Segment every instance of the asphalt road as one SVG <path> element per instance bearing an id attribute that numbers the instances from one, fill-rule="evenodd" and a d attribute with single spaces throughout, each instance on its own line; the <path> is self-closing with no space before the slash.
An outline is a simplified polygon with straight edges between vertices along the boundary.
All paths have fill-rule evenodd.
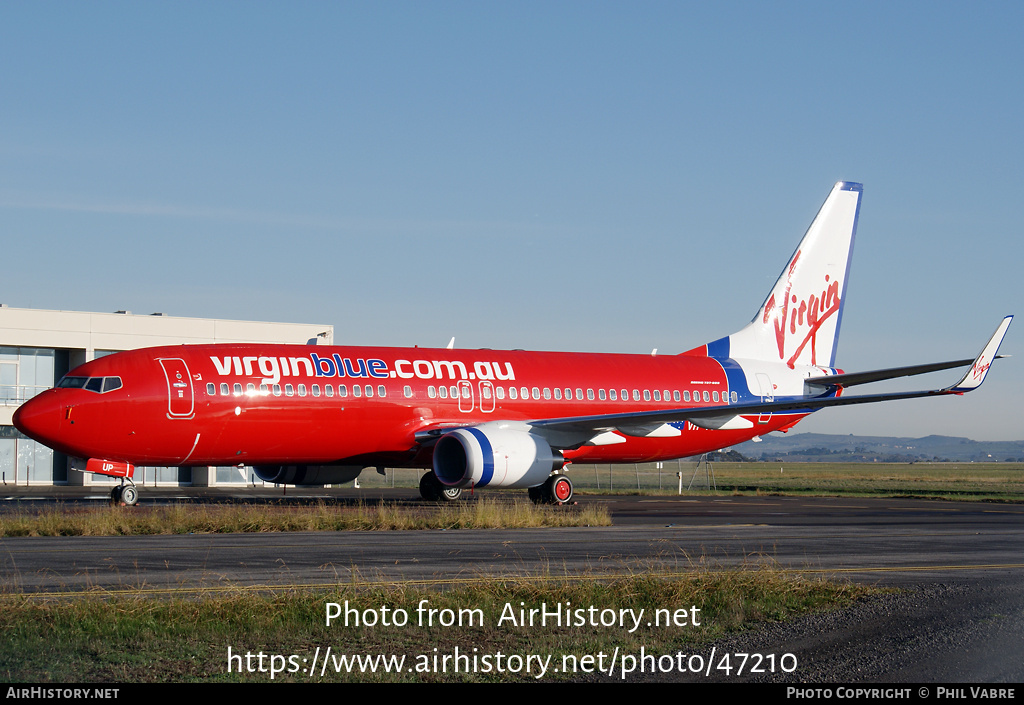
<path id="1" fill-rule="evenodd" d="M 1019 654 L 1024 632 L 1024 506 L 879 499 L 721 497 L 717 498 L 585 497 L 579 501 L 607 503 L 614 521 L 614 527 L 558 529 L 254 534 L 139 537 L 0 539 L 0 576 L 10 590 L 60 592 L 95 588 L 185 595 L 248 586 L 314 585 L 356 579 L 440 584 L 511 574 L 573 574 L 600 575 L 651 568 L 682 572 L 693 568 L 768 565 L 799 573 L 905 589 L 899 594 L 877 598 L 840 615 L 818 616 L 740 636 L 732 650 L 796 653 L 802 666 L 793 677 L 806 682 L 1024 681 L 1024 661 Z M 171 501 L 194 491 L 170 490 L 143 494 L 143 503 Z M 368 502 L 381 495 L 396 501 L 414 501 L 410 491 L 386 490 L 362 496 Z M 51 503 L 54 498 L 22 493 L 17 503 Z M 91 502 L 85 490 L 64 499 L 72 505 Z M 300 502 L 315 495 L 289 492 L 290 501 Z M 340 492 L 340 502 L 352 499 L 351 490 Z"/>

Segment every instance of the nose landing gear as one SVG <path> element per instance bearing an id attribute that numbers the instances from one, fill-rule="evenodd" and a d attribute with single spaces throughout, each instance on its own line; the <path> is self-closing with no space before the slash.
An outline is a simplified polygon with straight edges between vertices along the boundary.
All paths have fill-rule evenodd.
<path id="1" fill-rule="evenodd" d="M 111 493 L 111 504 L 116 505 L 123 504 L 127 506 L 134 506 L 138 500 L 138 491 L 131 479 L 127 485 L 122 478 L 122 484 L 112 488 Z"/>

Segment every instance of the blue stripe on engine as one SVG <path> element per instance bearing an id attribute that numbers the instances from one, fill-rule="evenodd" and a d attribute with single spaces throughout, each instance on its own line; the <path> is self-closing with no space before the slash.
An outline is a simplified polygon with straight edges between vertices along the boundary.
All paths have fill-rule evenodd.
<path id="1" fill-rule="evenodd" d="M 483 466 L 481 481 L 475 487 L 483 487 L 489 484 L 494 475 L 494 459 L 493 450 L 489 441 L 484 433 L 478 429 L 470 427 L 465 429 L 476 438 L 481 448 L 483 460 Z"/>

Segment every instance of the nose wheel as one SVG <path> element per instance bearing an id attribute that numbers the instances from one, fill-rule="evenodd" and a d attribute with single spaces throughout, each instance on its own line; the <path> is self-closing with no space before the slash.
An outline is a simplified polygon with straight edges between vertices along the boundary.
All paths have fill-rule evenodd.
<path id="1" fill-rule="evenodd" d="M 138 500 L 138 492 L 134 484 L 122 484 L 112 488 L 111 493 L 111 503 L 115 505 L 123 504 L 127 506 L 134 506 Z"/>

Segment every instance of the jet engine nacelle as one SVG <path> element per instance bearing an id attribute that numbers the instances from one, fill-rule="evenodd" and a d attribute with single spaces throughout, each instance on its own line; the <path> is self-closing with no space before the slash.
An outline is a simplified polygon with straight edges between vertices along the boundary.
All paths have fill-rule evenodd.
<path id="1" fill-rule="evenodd" d="M 496 423 L 457 429 L 441 437 L 436 444 L 433 453 L 433 472 L 441 482 L 450 487 L 485 487 L 529 488 L 542 484 L 554 470 L 561 468 L 565 462 L 560 452 L 552 449 L 546 440 L 529 432 L 525 424 Z"/>
<path id="2" fill-rule="evenodd" d="M 362 472 L 363 466 L 292 465 L 290 466 L 261 466 L 253 468 L 254 472 L 261 480 L 278 484 L 299 485 L 312 485 L 319 486 L 333 484 L 340 484 L 354 480 Z"/>

